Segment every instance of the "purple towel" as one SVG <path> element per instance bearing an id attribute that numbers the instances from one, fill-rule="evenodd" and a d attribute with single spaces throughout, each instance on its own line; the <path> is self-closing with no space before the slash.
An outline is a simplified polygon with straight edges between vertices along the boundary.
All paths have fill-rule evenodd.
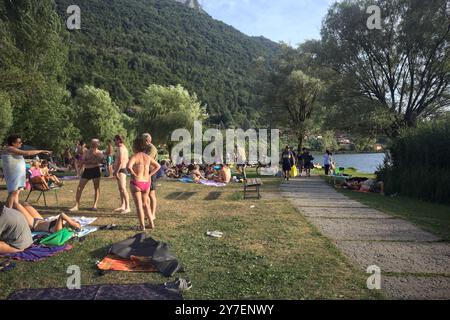
<path id="1" fill-rule="evenodd" d="M 71 245 L 65 244 L 67 245 L 61 246 L 49 247 L 41 245 L 33 245 L 29 248 L 22 252 L 11 254 L 4 255 L 7 257 L 17 260 L 29 261 L 33 262 L 43 260 L 60 252 L 68 251 L 72 249 Z"/>

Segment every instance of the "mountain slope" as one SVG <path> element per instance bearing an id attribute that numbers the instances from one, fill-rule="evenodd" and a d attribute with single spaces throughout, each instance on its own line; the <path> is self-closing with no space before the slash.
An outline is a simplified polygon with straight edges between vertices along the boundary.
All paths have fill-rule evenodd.
<path id="1" fill-rule="evenodd" d="M 123 109 L 134 103 L 139 103 L 139 98 L 147 86 L 152 83 L 168 85 L 180 83 L 190 91 L 195 92 L 208 107 L 212 122 L 228 125 L 240 125 L 246 127 L 257 119 L 258 97 L 252 84 L 255 79 L 248 72 L 249 66 L 258 57 L 272 57 L 278 51 L 278 45 L 266 39 L 250 37 L 223 23 L 215 20 L 206 14 L 182 5 L 172 0 L 78 0 L 77 4 L 81 10 L 81 31 L 70 31 L 69 38 L 70 47 L 69 58 L 70 64 L 69 68 L 70 88 L 73 92 L 82 85 L 88 83 L 108 90 Z M 66 8 L 74 2 L 70 0 L 55 0 L 61 17 L 67 18 Z"/>

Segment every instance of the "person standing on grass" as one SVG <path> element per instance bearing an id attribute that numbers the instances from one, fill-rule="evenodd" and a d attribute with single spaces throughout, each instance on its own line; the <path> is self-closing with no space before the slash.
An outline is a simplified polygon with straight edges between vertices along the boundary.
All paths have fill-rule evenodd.
<path id="1" fill-rule="evenodd" d="M 147 154 L 148 150 L 147 140 L 139 137 L 133 142 L 133 150 L 134 154 L 130 159 L 127 165 L 127 169 L 131 175 L 130 187 L 134 200 L 140 226 L 139 231 L 146 231 L 145 218 L 147 218 L 149 222 L 149 228 L 154 229 L 154 214 L 152 214 L 149 195 L 152 182 L 151 177 L 155 175 L 159 171 L 160 167 L 159 163 L 155 161 L 152 157 Z"/>
<path id="2" fill-rule="evenodd" d="M 324 166 L 325 174 L 327 176 L 329 175 L 332 162 L 332 158 L 331 153 L 329 150 L 326 150 L 326 151 L 323 158 L 323 162 Z"/>
<path id="3" fill-rule="evenodd" d="M 291 173 L 292 166 L 293 160 L 293 154 L 291 151 L 289 146 L 286 146 L 286 147 L 281 156 L 282 160 L 283 171 L 285 180 L 288 181 L 289 181 Z"/>
<path id="4" fill-rule="evenodd" d="M 88 182 L 91 180 L 93 181 L 95 193 L 95 198 L 92 210 L 97 211 L 98 203 L 100 195 L 100 187 L 101 171 L 100 167 L 103 163 L 104 157 L 103 153 L 99 150 L 100 142 L 98 139 L 93 139 L 91 142 L 91 148 L 85 151 L 82 156 L 83 160 L 79 161 L 81 165 L 85 167 L 83 172 L 77 189 L 76 198 L 76 205 L 70 209 L 71 212 L 75 212 L 79 210 L 81 197 L 84 189 Z"/>
<path id="5" fill-rule="evenodd" d="M 110 178 L 114 178 L 113 172 L 114 154 L 114 148 L 110 139 L 107 142 L 107 148 L 105 153 L 107 166 L 108 177 Z"/>
<path id="6" fill-rule="evenodd" d="M 124 138 L 119 135 L 115 135 L 114 141 L 116 146 L 115 161 L 113 167 L 113 175 L 117 180 L 120 196 L 121 202 L 121 206 L 114 211 L 126 214 L 131 212 L 130 207 L 130 201 L 128 191 L 126 185 L 127 177 L 127 173 L 128 173 L 126 168 L 129 160 L 129 152 L 127 148 L 124 143 Z"/>
<path id="7" fill-rule="evenodd" d="M 6 183 L 8 193 L 8 197 L 6 206 L 9 208 L 13 208 L 19 210 L 23 209 L 20 204 L 19 201 L 20 192 L 26 187 L 26 165 L 24 157 L 25 156 L 31 157 L 40 154 L 52 155 L 52 151 L 42 150 L 25 151 L 20 149 L 24 143 L 19 135 L 12 135 L 7 138 L 8 147 L 3 151 L 1 158 L 3 162 L 3 173 Z"/>
<path id="8" fill-rule="evenodd" d="M 152 137 L 149 133 L 145 133 L 141 136 L 143 140 L 146 145 L 146 152 L 157 164 L 158 162 L 158 151 L 156 147 L 152 144 Z M 153 217 L 153 219 L 156 219 L 157 198 L 156 195 L 156 175 L 151 175 L 151 185 L 150 194 L 149 192 L 151 210 Z M 149 169 L 153 171 L 153 167 Z"/>

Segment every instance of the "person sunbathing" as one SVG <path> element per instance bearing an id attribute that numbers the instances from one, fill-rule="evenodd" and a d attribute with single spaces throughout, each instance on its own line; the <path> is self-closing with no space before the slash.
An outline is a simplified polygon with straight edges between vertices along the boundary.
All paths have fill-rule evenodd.
<path id="1" fill-rule="evenodd" d="M 66 214 L 62 213 L 54 220 L 46 220 L 40 215 L 38 211 L 29 204 L 25 203 L 22 205 L 23 209 L 19 211 L 25 218 L 31 231 L 34 232 L 43 232 L 54 233 L 59 231 L 68 225 L 71 228 L 78 231 L 81 229 L 81 225 L 76 221 L 72 219 Z"/>
<path id="2" fill-rule="evenodd" d="M 195 183 L 199 183 L 201 179 L 202 180 L 206 180 L 206 179 L 202 174 L 200 170 L 200 166 L 198 165 L 194 165 L 194 166 L 190 173 L 190 177 L 194 180 Z"/>
<path id="3" fill-rule="evenodd" d="M 221 168 L 218 173 L 218 177 L 217 175 L 214 179 L 214 181 L 223 183 L 228 184 L 231 180 L 231 171 L 227 164 L 224 164 L 220 166 Z"/>
<path id="4" fill-rule="evenodd" d="M 41 163 L 36 160 L 32 162 L 31 167 L 29 170 L 30 174 L 30 182 L 35 186 L 42 190 L 50 190 L 49 185 L 47 180 L 44 176 L 41 169 Z"/>

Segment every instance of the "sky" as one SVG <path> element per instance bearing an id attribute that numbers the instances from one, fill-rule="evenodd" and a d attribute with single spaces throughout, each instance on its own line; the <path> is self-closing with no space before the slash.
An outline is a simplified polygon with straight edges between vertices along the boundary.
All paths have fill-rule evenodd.
<path id="1" fill-rule="evenodd" d="M 320 34 L 321 22 L 333 0 L 201 0 L 200 2 L 206 12 L 214 18 L 232 26 L 244 33 L 251 36 L 263 36 L 276 42 L 283 41 L 295 46 L 304 41 L 310 39 L 320 39 Z"/>

